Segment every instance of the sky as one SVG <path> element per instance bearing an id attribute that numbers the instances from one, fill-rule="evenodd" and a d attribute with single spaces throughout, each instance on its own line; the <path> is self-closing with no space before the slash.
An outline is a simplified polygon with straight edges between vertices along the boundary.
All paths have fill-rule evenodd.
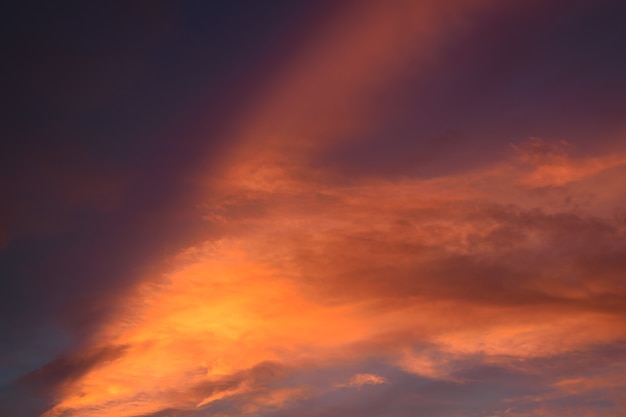
<path id="1" fill-rule="evenodd" d="M 0 415 L 19 417 L 563 417 L 626 417 L 626 158 L 626 3 L 620 0 L 311 0 L 157 1 L 13 3 L 1 5 L 3 62 L 0 167 Z"/>

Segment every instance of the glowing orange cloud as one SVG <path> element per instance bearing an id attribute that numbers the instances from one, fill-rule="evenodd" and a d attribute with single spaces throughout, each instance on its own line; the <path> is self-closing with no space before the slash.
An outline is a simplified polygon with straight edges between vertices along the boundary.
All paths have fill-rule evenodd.
<path id="1" fill-rule="evenodd" d="M 626 171 L 625 156 L 569 157 L 562 147 L 535 139 L 517 146 L 508 159 L 472 171 L 429 179 L 344 178 L 310 163 L 311 154 L 343 137 L 385 121 L 367 98 L 401 79 L 411 59 L 433 60 L 443 33 L 486 2 L 395 2 L 368 2 L 322 36 L 312 52 L 302 57 L 243 127 L 219 177 L 209 179 L 204 217 L 215 225 L 216 235 L 171 257 L 171 269 L 161 277 L 147 279 L 125 298 L 108 324 L 95 336 L 92 348 L 118 347 L 123 354 L 99 362 L 82 376 L 59 387 L 59 403 L 43 416 L 119 417 L 147 415 L 167 409 L 200 410 L 228 399 L 239 403 L 238 415 L 282 407 L 291 401 L 333 390 L 393 385 L 393 380 L 363 371 L 324 387 L 304 382 L 283 386 L 269 383 L 288 374 L 364 360 L 375 357 L 406 372 L 440 380 L 453 380 L 448 364 L 456 358 L 477 355 L 515 367 L 516 361 L 557 355 L 598 344 L 624 340 L 625 310 L 614 301 L 626 292 L 612 267 L 603 265 L 603 253 L 618 248 L 625 231 L 624 223 L 606 214 L 622 202 L 612 186 Z M 558 390 L 575 391 L 597 383 L 615 384 L 610 381 L 560 381 Z M 417 345 L 431 345 L 438 355 L 416 349 Z M 600 278 L 592 275 L 604 267 Z"/>
<path id="2" fill-rule="evenodd" d="M 412 351 L 411 345 L 427 341 L 452 358 L 480 353 L 489 357 L 513 356 L 519 358 L 555 355 L 596 343 L 608 343 L 623 338 L 624 315 L 602 309 L 593 299 L 620 290 L 612 278 L 591 280 L 583 264 L 547 262 L 541 270 L 516 258 L 520 254 L 538 261 L 568 230 L 569 214 L 551 215 L 537 211 L 551 196 L 511 208 L 510 201 L 521 201 L 530 193 L 525 182 L 526 169 L 517 172 L 515 159 L 505 169 L 503 164 L 467 175 L 426 180 L 378 181 L 345 187 L 286 176 L 277 178 L 290 184 L 289 189 L 232 188 L 228 204 L 214 207 L 221 214 L 208 217 L 221 222 L 231 235 L 184 251 L 174 258 L 174 270 L 162 282 L 142 284 L 96 339 L 109 345 L 126 347 L 123 356 L 101 364 L 64 390 L 63 400 L 48 415 L 60 415 L 65 410 L 74 410 L 74 415 L 105 416 L 144 415 L 166 408 L 192 409 L 259 389 L 251 379 L 224 385 L 223 379 L 264 363 L 282 363 L 290 369 L 302 369 L 347 360 L 352 356 L 382 355 L 405 370 L 434 378 L 447 378 L 446 359 L 434 359 Z M 292 395 L 307 395 L 307 386 L 298 386 L 289 391 L 273 392 L 263 407 L 278 407 Z M 588 227 L 589 240 L 599 233 L 624 233 L 580 218 Z M 384 381 L 360 376 L 345 385 L 354 386 Z M 509 193 L 492 195 L 491 189 L 509 186 Z M 560 248 L 575 255 L 579 249 L 575 246 Z M 237 214 L 253 205 L 252 215 Z M 576 277 L 572 282 L 559 276 L 564 273 Z M 246 407 L 261 407 L 259 398 Z M 388 337 L 394 343 L 380 345 Z"/>

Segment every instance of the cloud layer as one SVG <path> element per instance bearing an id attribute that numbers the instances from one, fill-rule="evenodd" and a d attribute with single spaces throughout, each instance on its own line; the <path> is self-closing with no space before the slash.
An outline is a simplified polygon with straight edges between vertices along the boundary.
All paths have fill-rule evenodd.
<path id="1" fill-rule="evenodd" d="M 575 54 L 553 62 L 549 56 L 560 35 L 586 27 L 587 3 L 466 1 L 440 2 L 393 1 L 348 3 L 334 13 L 266 86 L 221 134 L 219 157 L 193 156 L 207 167 L 185 171 L 185 195 L 142 222 L 149 238 L 151 226 L 181 218 L 199 230 L 192 239 L 178 238 L 150 268 L 138 269 L 113 292 L 93 290 L 100 304 L 61 303 L 65 319 L 79 336 L 79 341 L 56 349 L 55 358 L 16 378 L 16 387 L 55 401 L 41 417 L 301 416 L 314 417 L 346 415 L 523 417 L 528 416 L 616 417 L 626 413 L 626 315 L 626 194 L 622 193 L 626 169 L 625 128 L 617 116 L 596 117 L 586 101 L 568 113 L 542 107 L 561 103 L 570 85 L 553 84 L 552 71 L 580 62 Z M 107 180 L 96 170 L 65 190 L 71 205 L 92 204 L 105 211 L 124 204 L 128 180 Z M 554 89 L 532 99 L 524 95 L 548 84 Z M 617 89 L 602 102 L 608 107 L 622 99 Z M 588 121 L 563 120 L 588 110 Z M 47 171 L 66 178 L 56 164 Z M 518 35 L 530 25 L 536 35 Z M 142 227 L 129 229 L 140 240 Z M 95 308 L 99 320 L 88 320 Z"/>
<path id="2" fill-rule="evenodd" d="M 173 269 L 163 281 L 141 284 L 95 340 L 107 342 L 106 350 L 125 348 L 120 358 L 103 357 L 88 373 L 68 384 L 63 400 L 49 416 L 72 410 L 69 415 L 151 415 L 166 407 L 204 415 L 279 415 L 292 412 L 314 415 L 342 412 L 376 413 L 432 415 L 485 415 L 535 415 L 541 408 L 546 415 L 591 415 L 577 402 L 601 401 L 596 415 L 612 415 L 623 406 L 616 393 L 624 388 L 625 307 L 626 245 L 622 198 L 611 185 L 626 174 L 626 161 L 614 155 L 574 159 L 565 154 L 564 144 L 550 144 L 535 138 L 511 148 L 509 159 L 476 171 L 431 179 L 353 179 L 347 185 L 327 182 L 322 174 L 302 180 L 303 165 L 281 166 L 259 187 L 235 175 L 233 182 L 243 181 L 243 187 L 228 186 L 229 194 L 207 206 L 207 220 L 218 224 L 224 236 L 187 249 L 172 259 Z M 386 405 L 372 408 L 362 405 L 385 398 Z M 543 172 L 566 172 L 554 182 Z M 422 391 L 432 392 L 425 406 Z"/>

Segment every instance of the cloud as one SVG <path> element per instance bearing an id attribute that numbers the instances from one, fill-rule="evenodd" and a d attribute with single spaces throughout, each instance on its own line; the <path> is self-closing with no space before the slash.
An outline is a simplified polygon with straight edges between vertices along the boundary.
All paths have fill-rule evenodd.
<path id="1" fill-rule="evenodd" d="M 228 409 L 228 416 L 248 411 L 257 415 L 327 395 L 323 384 L 281 383 L 287 376 L 305 373 L 314 367 L 330 370 L 338 364 L 356 364 L 376 358 L 387 365 L 434 382 L 474 386 L 476 375 L 463 371 L 464 363 L 524 375 L 540 372 L 527 364 L 540 359 L 566 357 L 574 352 L 623 343 L 626 311 L 620 302 L 626 294 L 621 277 L 626 270 L 623 222 L 616 218 L 597 215 L 594 203 L 585 211 L 575 204 L 578 184 L 597 181 L 601 173 L 591 172 L 570 183 L 570 201 L 554 206 L 545 204 L 561 191 L 538 193 L 519 180 L 527 175 L 512 155 L 510 159 L 468 174 L 432 179 L 366 180 L 347 186 L 292 175 L 292 170 L 282 171 L 287 189 L 249 185 L 229 189 L 228 204 L 218 203 L 219 217 L 207 217 L 222 225 L 224 236 L 187 249 L 171 260 L 174 269 L 161 281 L 147 281 L 138 286 L 108 325 L 102 327 L 95 339 L 126 346 L 123 357 L 85 373 L 68 387 L 67 394 L 49 416 L 66 412 L 70 415 L 149 414 L 169 407 L 182 410 Z M 585 373 L 573 379 L 558 371 L 541 377 L 551 381 L 545 395 L 565 395 L 602 379 Z M 381 384 L 391 379 L 376 373 L 355 371 L 341 387 Z"/>
<path id="2" fill-rule="evenodd" d="M 362 133 L 385 127 L 386 117 L 376 104 L 376 94 L 401 81 L 416 59 L 426 75 L 448 33 L 463 29 L 467 13 L 479 13 L 488 2 L 459 2 L 448 8 L 433 2 L 398 2 L 395 8 L 367 2 L 322 35 L 310 53 L 298 60 L 234 135 L 236 144 L 224 157 L 222 170 L 205 178 L 202 211 L 212 233 L 169 258 L 169 270 L 146 277 L 115 302 L 115 309 L 91 336 L 94 346 L 123 346 L 123 354 L 111 356 L 87 349 L 70 367 L 61 363 L 59 372 L 50 371 L 60 393 L 45 417 L 205 415 L 308 416 L 358 415 L 429 416 L 558 414 L 583 415 L 573 405 L 585 404 L 596 389 L 603 391 L 602 403 L 594 406 L 602 416 L 621 408 L 619 400 L 607 392 L 625 385 L 601 360 L 603 350 L 616 350 L 611 365 L 621 368 L 625 361 L 618 349 L 624 344 L 626 248 L 623 212 L 626 201 L 621 190 L 626 161 L 622 149 L 595 156 L 571 156 L 565 143 L 531 138 L 492 163 L 433 176 L 356 173 L 317 163 L 316 156 L 345 144 Z"/>
<path id="3" fill-rule="evenodd" d="M 100 348 L 92 348 L 86 351 L 80 351 L 72 355 L 66 355 L 60 357 L 41 368 L 27 375 L 23 380 L 30 386 L 35 386 L 41 389 L 48 389 L 52 388 L 63 391 L 63 385 L 70 385 L 95 368 L 114 361 L 124 356 L 127 346 L 105 346 Z"/>
<path id="4" fill-rule="evenodd" d="M 573 159 L 569 157 L 568 152 L 569 143 L 562 141 L 555 143 L 548 143 L 540 138 L 532 138 L 527 141 L 512 147 L 518 152 L 520 160 L 532 166 L 533 170 L 522 182 L 527 185 L 534 187 L 561 186 L 571 182 L 580 180 L 626 164 L 626 157 L 622 155 L 608 155 L 604 157 L 592 157 Z"/>
<path id="5" fill-rule="evenodd" d="M 347 383 L 339 385 L 339 387 L 355 387 L 359 388 L 365 385 L 374 385 L 385 384 L 389 382 L 383 377 L 372 374 L 355 374 Z"/>

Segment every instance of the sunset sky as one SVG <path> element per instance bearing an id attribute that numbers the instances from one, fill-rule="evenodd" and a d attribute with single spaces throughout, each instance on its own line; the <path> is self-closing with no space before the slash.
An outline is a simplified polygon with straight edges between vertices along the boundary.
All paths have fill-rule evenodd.
<path id="1" fill-rule="evenodd" d="M 619 0 L 265 0 L 154 1 L 48 2 L 3 5 L 2 143 L 0 147 L 0 417 L 626 417 L 626 2 Z"/>

